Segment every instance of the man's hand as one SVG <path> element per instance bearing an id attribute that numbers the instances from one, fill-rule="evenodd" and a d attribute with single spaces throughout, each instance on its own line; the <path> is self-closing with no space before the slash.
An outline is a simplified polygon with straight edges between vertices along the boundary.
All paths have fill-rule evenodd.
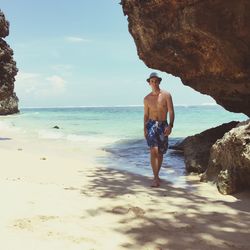
<path id="1" fill-rule="evenodd" d="M 144 128 L 144 134 L 145 140 L 147 137 L 147 130 L 148 129 Z"/>
<path id="2" fill-rule="evenodd" d="M 172 131 L 172 127 L 171 126 L 167 126 L 169 127 L 166 127 L 164 131 L 164 135 L 166 136 L 170 135 Z"/>

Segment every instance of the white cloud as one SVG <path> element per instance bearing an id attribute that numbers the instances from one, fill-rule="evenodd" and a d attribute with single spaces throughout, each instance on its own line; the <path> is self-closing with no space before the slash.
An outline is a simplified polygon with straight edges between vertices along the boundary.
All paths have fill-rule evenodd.
<path id="1" fill-rule="evenodd" d="M 88 39 L 87 39 L 80 37 L 73 36 L 69 36 L 65 38 L 68 42 L 76 43 L 89 42 L 91 41 Z"/>
<path id="2" fill-rule="evenodd" d="M 58 75 L 47 76 L 47 77 L 37 73 L 19 72 L 16 78 L 16 82 L 15 86 L 17 94 L 21 95 L 24 98 L 28 98 L 27 94 L 39 97 L 51 97 L 61 95 L 65 92 L 66 88 L 66 80 L 62 77 Z"/>
<path id="3" fill-rule="evenodd" d="M 34 73 L 20 72 L 20 70 L 17 74 L 16 79 L 18 81 L 32 81 L 36 79 L 40 76 L 40 74 Z"/>
<path id="4" fill-rule="evenodd" d="M 22 90 L 26 93 L 29 93 L 35 90 L 36 89 L 36 85 L 39 80 L 40 76 L 41 78 L 40 74 L 36 73 L 18 72 L 17 76 L 16 77 L 16 83 L 15 85 L 17 90 Z"/>
<path id="5" fill-rule="evenodd" d="M 62 77 L 55 75 L 48 77 L 45 79 L 50 83 L 52 90 L 58 92 L 56 91 L 61 91 L 61 92 L 65 90 L 65 84 L 66 82 Z"/>
<path id="6" fill-rule="evenodd" d="M 53 64 L 55 65 L 51 65 L 50 67 L 53 71 L 56 74 L 60 75 L 64 77 L 69 77 L 73 75 L 73 72 L 74 66 L 69 64 Z"/>

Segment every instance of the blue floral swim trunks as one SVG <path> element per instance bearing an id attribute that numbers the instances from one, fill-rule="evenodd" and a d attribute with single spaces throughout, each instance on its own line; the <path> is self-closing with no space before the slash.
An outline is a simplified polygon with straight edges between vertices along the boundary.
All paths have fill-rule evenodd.
<path id="1" fill-rule="evenodd" d="M 168 146 L 168 136 L 165 136 L 164 133 L 165 128 L 169 125 L 168 124 L 166 121 L 159 121 L 151 120 L 151 119 L 147 122 L 146 126 L 147 130 L 147 135 L 146 137 L 147 143 L 150 148 L 153 147 L 158 147 L 158 149 L 161 154 L 165 154 L 167 152 Z"/>

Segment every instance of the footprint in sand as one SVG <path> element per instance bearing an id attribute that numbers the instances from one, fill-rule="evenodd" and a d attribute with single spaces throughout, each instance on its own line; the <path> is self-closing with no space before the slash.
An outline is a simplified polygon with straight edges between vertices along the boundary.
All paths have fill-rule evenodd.
<path id="1" fill-rule="evenodd" d="M 80 190 L 78 188 L 72 187 L 66 187 L 63 189 L 68 190 Z"/>
<path id="2" fill-rule="evenodd" d="M 67 223 L 67 221 L 63 221 L 60 217 L 56 216 L 42 215 L 37 215 L 37 216 L 15 220 L 13 226 L 18 230 L 26 230 L 30 232 L 36 233 L 39 237 L 51 239 L 65 240 L 69 242 L 72 242 L 76 244 L 79 244 L 83 242 L 89 241 L 91 240 L 87 238 L 82 236 L 77 236 L 70 232 L 66 232 L 59 229 L 65 227 L 65 223 Z M 70 220 L 68 221 L 69 225 L 72 225 L 72 222 Z M 50 224 L 50 220 L 54 220 L 54 223 Z M 58 228 L 55 226 L 60 226 L 62 227 Z"/>
<path id="3" fill-rule="evenodd" d="M 19 219 L 18 221 L 17 219 L 13 226 L 19 229 L 24 229 L 31 230 L 32 228 L 32 221 L 28 219 Z"/>
<path id="4" fill-rule="evenodd" d="M 112 210 L 112 213 L 119 214 L 127 214 L 128 213 L 128 209 L 125 208 L 121 206 L 116 206 L 118 207 L 114 207 Z"/>
<path id="5" fill-rule="evenodd" d="M 127 214 L 131 212 L 131 213 L 137 217 L 143 217 L 145 213 L 145 211 L 141 208 L 137 206 L 136 207 L 132 207 L 128 208 L 128 209 L 121 206 L 117 206 L 112 209 L 112 213 L 119 214 Z"/>
<path id="6" fill-rule="evenodd" d="M 132 207 L 128 209 L 128 212 L 132 212 L 136 217 L 143 217 L 146 212 L 142 208 L 135 206 L 137 207 Z"/>
<path id="7" fill-rule="evenodd" d="M 36 216 L 32 218 L 29 218 L 19 219 L 14 222 L 13 226 L 17 228 L 22 229 L 32 230 L 34 226 L 35 226 L 39 223 L 45 222 L 51 220 L 59 218 L 58 216 L 51 216 L 39 215 L 41 216 Z"/>

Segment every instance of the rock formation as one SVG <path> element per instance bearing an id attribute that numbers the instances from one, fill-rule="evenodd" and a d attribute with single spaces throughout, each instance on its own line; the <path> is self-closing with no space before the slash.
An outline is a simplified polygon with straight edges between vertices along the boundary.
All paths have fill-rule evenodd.
<path id="1" fill-rule="evenodd" d="M 9 46 L 3 39 L 9 34 L 9 22 L 5 18 L 4 14 L 0 10 L 0 115 L 12 114 L 18 112 L 18 99 L 14 91 L 15 76 L 17 73 L 16 63 L 13 59 L 13 50 Z"/>
<path id="2" fill-rule="evenodd" d="M 171 148 L 183 151 L 185 160 L 185 164 L 187 172 L 191 172 L 202 173 L 206 171 L 208 167 L 208 165 L 210 154 L 210 150 L 212 146 L 217 140 L 222 138 L 226 132 L 230 131 L 233 128 L 239 123 L 235 121 L 231 121 L 233 122 L 223 124 L 214 128 L 209 129 L 202 132 L 202 133 L 191 136 L 186 137 L 182 142 L 175 145 Z"/>
<path id="3" fill-rule="evenodd" d="M 249 121 L 240 123 L 234 128 L 225 134 L 222 139 L 219 140 L 213 145 L 211 149 L 208 167 L 207 171 L 204 174 L 201 179 L 203 181 L 212 181 L 216 182 L 219 191 L 223 194 L 232 194 L 237 192 L 245 188 L 250 188 L 250 119 Z"/>
<path id="4" fill-rule="evenodd" d="M 230 111 L 243 113 L 250 116 L 250 6 L 250 1 L 246 0 L 206 0 L 206 1 L 194 0 L 121 0 L 124 14 L 128 16 L 129 30 L 136 44 L 139 58 L 143 60 L 148 67 L 156 69 L 172 74 L 181 78 L 183 84 L 187 85 L 204 94 L 208 94 L 214 98 L 218 104 Z"/>
<path id="5" fill-rule="evenodd" d="M 129 30 L 134 39 L 139 57 L 148 67 L 166 72 L 181 78 L 183 83 L 204 94 L 211 95 L 219 105 L 230 111 L 243 113 L 250 117 L 250 0 L 208 0 L 204 1 L 198 0 L 121 0 L 124 14 L 128 16 Z M 245 125 L 232 129 L 213 145 L 209 154 L 201 162 L 201 172 L 205 169 L 205 162 L 209 162 L 209 167 L 202 179 L 216 181 L 219 191 L 224 194 L 233 193 L 244 187 L 250 187 L 250 175 L 249 126 Z M 197 154 L 205 153 L 196 147 L 194 154 L 189 154 L 193 159 L 197 159 Z M 207 146 L 211 147 L 212 141 L 206 141 Z M 193 140 L 200 140 L 200 137 Z"/>

